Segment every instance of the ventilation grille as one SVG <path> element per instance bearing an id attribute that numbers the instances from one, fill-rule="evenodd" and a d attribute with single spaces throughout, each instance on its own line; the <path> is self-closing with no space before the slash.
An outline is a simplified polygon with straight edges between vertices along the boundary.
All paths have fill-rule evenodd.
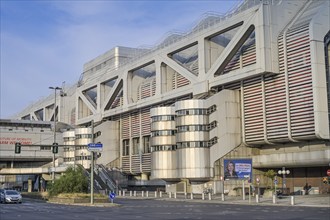
<path id="1" fill-rule="evenodd" d="M 130 137 L 130 123 L 129 114 L 126 114 L 122 115 L 122 138 L 125 139 L 129 139 Z"/>
<path id="2" fill-rule="evenodd" d="M 139 100 L 147 98 L 155 95 L 156 87 L 156 79 L 154 78 L 151 80 L 147 80 L 149 81 L 144 82 L 139 86 L 138 99 Z"/>
<path id="3" fill-rule="evenodd" d="M 142 172 L 145 173 L 150 173 L 151 171 L 151 153 L 147 153 L 149 154 L 142 154 Z"/>
<path id="4" fill-rule="evenodd" d="M 172 84 L 172 89 L 174 89 L 178 88 L 183 87 L 190 84 L 190 81 L 184 77 L 180 74 L 179 73 L 175 73 L 174 75 L 173 73 Z"/>
<path id="5" fill-rule="evenodd" d="M 128 173 L 130 173 L 130 156 L 123 156 L 122 159 L 122 168 L 123 172 Z"/>
<path id="6" fill-rule="evenodd" d="M 132 162 L 131 166 L 132 165 L 131 167 L 133 168 L 131 170 L 133 174 L 137 174 L 141 173 L 140 168 L 140 164 L 141 158 L 140 160 L 141 156 L 139 155 L 133 155 L 131 156 Z"/>
<path id="7" fill-rule="evenodd" d="M 151 131 L 151 123 L 150 108 L 143 108 L 145 109 L 141 109 L 141 131 L 143 136 L 146 135 L 150 135 Z"/>
<path id="8" fill-rule="evenodd" d="M 276 142 L 283 142 L 288 141 L 288 126 L 286 100 L 286 87 L 284 74 L 285 70 L 285 59 L 284 54 L 283 35 L 280 35 L 278 39 L 279 51 L 279 68 L 280 74 L 276 76 L 270 77 L 265 77 L 265 103 L 267 123 L 267 136 L 269 141 Z"/>
<path id="9" fill-rule="evenodd" d="M 139 137 L 140 135 L 140 116 L 139 112 L 133 112 L 135 113 L 131 113 L 131 125 L 132 137 Z"/>
<path id="10" fill-rule="evenodd" d="M 311 138 L 307 136 L 314 136 L 315 132 L 314 118 L 313 97 L 311 64 L 309 30 L 309 24 L 292 30 L 291 29 L 287 36 L 288 73 L 289 93 L 289 100 L 291 121 L 292 133 L 292 137 L 297 139 L 306 138 Z"/>
<path id="11" fill-rule="evenodd" d="M 260 77 L 244 81 L 244 95 L 243 93 L 244 104 L 245 126 L 246 142 L 260 143 L 264 143 L 264 132 L 263 109 L 263 97 L 261 85 L 261 81 Z"/>

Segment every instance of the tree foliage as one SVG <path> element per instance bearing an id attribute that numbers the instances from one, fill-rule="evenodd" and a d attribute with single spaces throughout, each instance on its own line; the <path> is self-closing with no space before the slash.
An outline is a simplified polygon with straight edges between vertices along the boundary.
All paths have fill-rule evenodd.
<path id="1" fill-rule="evenodd" d="M 274 179 L 277 174 L 274 170 L 270 169 L 272 170 L 269 170 L 263 174 L 264 176 L 271 179 L 271 183 L 270 186 L 271 184 L 271 189 L 273 189 L 273 185 Z"/>
<path id="2" fill-rule="evenodd" d="M 58 179 L 53 182 L 55 183 L 51 185 L 49 189 L 49 195 L 51 196 L 55 196 L 61 193 L 87 193 L 88 191 L 88 178 L 85 176 L 84 171 L 82 167 L 78 167 L 74 169 L 73 167 L 69 167 L 66 171 L 65 174 Z"/>

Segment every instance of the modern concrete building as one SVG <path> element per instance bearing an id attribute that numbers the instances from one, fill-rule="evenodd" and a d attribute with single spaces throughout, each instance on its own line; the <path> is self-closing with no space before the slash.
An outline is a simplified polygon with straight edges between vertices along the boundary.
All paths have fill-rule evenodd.
<path id="1" fill-rule="evenodd" d="M 9 187 L 14 187 L 32 190 L 32 182 L 35 182 L 37 178 L 36 174 L 41 175 L 44 180 L 51 180 L 51 169 L 53 166 L 53 155 L 51 146 L 54 141 L 54 137 L 53 122 L 22 120 L 8 120 L 0 119 L 0 186 Z M 59 149 L 59 154 L 55 154 L 54 162 L 56 162 L 56 167 L 62 162 L 62 158 L 58 156 L 62 155 L 62 148 Z M 15 143 L 19 143 L 21 143 L 21 152 L 15 155 Z M 61 133 L 58 130 L 58 133 L 56 141 L 61 144 L 63 142 Z M 58 126 L 59 129 L 62 126 Z"/>
<path id="2" fill-rule="evenodd" d="M 116 168 L 138 180 L 162 179 L 167 182 L 167 191 L 199 192 L 210 185 L 215 185 L 225 175 L 225 160 L 252 159 L 252 183 L 259 179 L 262 186 L 269 186 L 269 179 L 262 175 L 268 170 L 289 170 L 291 174 L 278 176 L 279 185 L 293 192 L 308 184 L 312 185 L 315 193 L 325 193 L 329 188 L 321 182 L 330 164 L 329 102 L 330 98 L 329 78 L 330 52 L 330 3 L 326 0 L 313 1 L 309 0 L 286 1 L 278 0 L 247 0 L 225 15 L 209 14 L 186 34 L 173 33 L 160 44 L 148 50 L 117 47 L 85 64 L 84 70 L 78 83 L 57 97 L 58 120 L 76 126 L 75 133 L 63 133 L 65 143 L 75 137 L 76 145 L 81 130 L 88 129 L 95 122 L 94 141 L 103 143 L 103 152 L 97 163 Z M 47 114 L 53 107 L 54 98 L 49 97 L 30 106 L 17 115 L 17 119 L 45 121 L 52 119 Z M 75 148 L 74 153 L 64 152 L 64 163 L 80 163 L 88 167 L 88 151 Z M 241 180 L 229 180 L 224 183 L 229 190 L 241 186 Z"/>

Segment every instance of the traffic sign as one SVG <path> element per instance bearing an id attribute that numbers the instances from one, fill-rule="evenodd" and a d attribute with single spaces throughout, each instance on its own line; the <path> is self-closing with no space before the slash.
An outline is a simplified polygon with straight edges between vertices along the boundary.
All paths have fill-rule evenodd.
<path id="1" fill-rule="evenodd" d="M 330 176 L 330 169 L 327 170 L 327 175 Z"/>
<path id="2" fill-rule="evenodd" d="M 88 146 L 88 151 L 102 151 L 103 149 L 103 144 L 101 143 L 90 143 L 86 146 Z"/>
<path id="3" fill-rule="evenodd" d="M 279 184 L 278 183 L 277 179 L 275 179 L 274 182 L 275 185 Z"/>
<path id="4" fill-rule="evenodd" d="M 114 192 L 110 192 L 112 193 L 109 193 L 109 198 L 111 202 L 112 204 L 113 202 L 113 201 L 116 196 L 116 194 Z"/>
<path id="5" fill-rule="evenodd" d="M 114 199 L 116 195 L 114 192 L 111 192 L 109 195 L 110 199 Z"/>

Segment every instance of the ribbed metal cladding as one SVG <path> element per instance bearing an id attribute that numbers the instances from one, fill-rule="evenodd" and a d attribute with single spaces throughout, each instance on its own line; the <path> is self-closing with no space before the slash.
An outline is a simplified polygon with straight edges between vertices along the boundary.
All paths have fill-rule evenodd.
<path id="1" fill-rule="evenodd" d="M 197 180 L 199 181 L 210 178 L 210 154 L 208 145 L 209 137 L 207 126 L 209 124 L 207 107 L 204 106 L 204 100 L 185 100 L 176 102 L 175 107 L 176 118 L 177 138 L 177 144 L 178 148 L 176 151 L 177 155 L 178 175 L 181 178 L 188 178 L 191 180 Z"/>
<path id="2" fill-rule="evenodd" d="M 245 142 L 252 145 L 256 144 L 273 143 L 279 142 L 279 143 L 303 140 L 309 138 L 316 138 L 315 131 L 315 124 L 313 100 L 313 93 L 310 44 L 309 27 L 309 22 L 293 27 L 280 34 L 278 39 L 279 53 L 279 74 L 274 76 L 257 77 L 243 81 L 242 86 L 243 95 L 242 99 L 244 108 L 245 132 Z"/>
<path id="3" fill-rule="evenodd" d="M 63 140 L 63 144 L 67 146 L 65 147 L 64 148 L 63 156 L 65 164 L 74 164 L 75 156 L 75 131 L 66 131 L 62 133 Z"/>
<path id="4" fill-rule="evenodd" d="M 76 128 L 75 131 L 75 138 L 76 136 L 75 143 L 77 145 L 86 145 L 90 143 L 91 143 L 92 139 L 92 129 L 90 128 Z"/>
<path id="5" fill-rule="evenodd" d="M 152 169 L 151 174 L 151 178 L 156 179 L 163 179 L 168 182 L 175 181 L 180 181 L 177 178 L 177 172 L 176 155 L 175 151 L 176 147 L 176 139 L 175 135 L 176 131 L 175 124 L 175 114 L 174 107 L 159 107 L 150 109 L 151 123 L 151 140 L 152 156 L 151 165 Z"/>
<path id="6" fill-rule="evenodd" d="M 87 145 L 92 142 L 92 129 L 90 128 L 76 128 L 75 131 L 75 144 L 78 145 L 85 145 L 86 147 L 81 146 L 77 147 L 76 146 L 75 155 L 77 159 L 78 157 L 78 160 L 76 160 L 76 164 L 80 164 L 84 166 L 85 168 L 89 168 L 90 164 L 90 160 L 88 159 L 90 155 L 90 153 L 87 149 Z"/>

